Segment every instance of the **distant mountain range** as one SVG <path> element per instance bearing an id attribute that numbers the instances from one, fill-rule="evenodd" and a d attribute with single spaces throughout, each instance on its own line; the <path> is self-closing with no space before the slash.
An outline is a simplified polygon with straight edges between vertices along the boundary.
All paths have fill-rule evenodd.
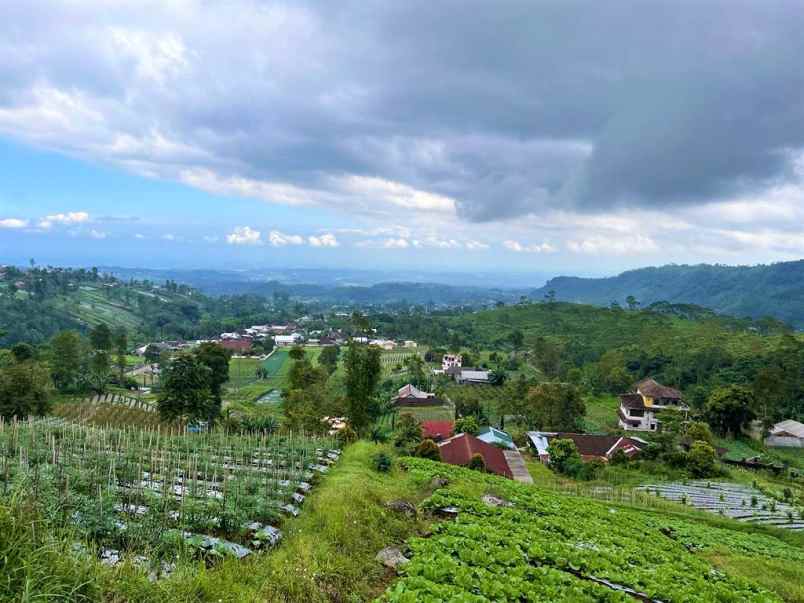
<path id="1" fill-rule="evenodd" d="M 694 304 L 707 307 L 719 313 L 742 317 L 748 316 L 755 318 L 770 316 L 785 321 L 800 330 L 804 329 L 804 260 L 754 266 L 694 265 L 670 265 L 632 270 L 613 277 L 601 278 L 586 278 L 562 276 L 551 279 L 534 295 L 543 296 L 554 290 L 556 300 L 609 306 L 613 301 L 625 306 L 627 296 L 633 296 L 643 307 L 658 301 Z"/>
<path id="2" fill-rule="evenodd" d="M 590 278 L 563 276 L 553 278 L 540 288 L 536 288 L 546 280 L 540 275 L 429 273 L 310 269 L 222 271 L 218 270 L 170 270 L 107 268 L 101 269 L 125 280 L 131 278 L 161 281 L 169 279 L 192 286 L 209 295 L 250 294 L 269 296 L 278 293 L 304 300 L 338 304 L 382 305 L 404 301 L 413 304 L 433 304 L 437 306 L 469 305 L 474 306 L 517 302 L 522 296 L 538 300 L 553 290 L 558 300 L 607 306 L 614 302 L 625 306 L 627 297 L 633 296 L 643 308 L 661 300 L 675 304 L 692 304 L 709 308 L 718 313 L 741 317 L 759 318 L 769 316 L 785 321 L 800 330 L 804 330 L 804 260 L 766 265 L 751 266 L 697 265 L 671 265 L 630 270 L 614 277 Z"/>

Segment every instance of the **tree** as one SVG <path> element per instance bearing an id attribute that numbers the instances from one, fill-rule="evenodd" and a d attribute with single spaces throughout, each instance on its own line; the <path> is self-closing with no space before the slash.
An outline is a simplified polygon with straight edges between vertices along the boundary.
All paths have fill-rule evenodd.
<path id="1" fill-rule="evenodd" d="M 318 364 L 326 370 L 328 374 L 334 373 L 337 369 L 337 367 L 340 350 L 338 346 L 327 346 L 322 349 L 318 359 Z"/>
<path id="2" fill-rule="evenodd" d="M 479 431 L 479 425 L 476 417 L 471 415 L 459 418 L 455 421 L 454 430 L 455 433 L 467 433 L 475 436 Z"/>
<path id="3" fill-rule="evenodd" d="M 61 331 L 51 340 L 50 349 L 50 368 L 53 381 L 57 389 L 61 392 L 73 391 L 78 386 L 81 376 L 83 345 L 79 333 L 72 331 Z"/>
<path id="4" fill-rule="evenodd" d="M 301 346 L 295 345 L 297 346 L 292 347 L 288 354 L 290 358 L 297 361 L 302 360 L 305 356 L 305 350 Z"/>
<path id="5" fill-rule="evenodd" d="M 105 323 L 101 323 L 91 330 L 89 335 L 91 344 L 94 350 L 110 351 L 112 348 L 112 333 L 109 327 Z"/>
<path id="6" fill-rule="evenodd" d="M 394 445 L 404 453 L 409 453 L 422 441 L 422 431 L 420 423 L 416 420 L 414 416 L 406 413 L 399 418 L 394 436 Z"/>
<path id="7" fill-rule="evenodd" d="M 219 413 L 222 402 L 222 390 L 223 386 L 229 379 L 229 365 L 231 357 L 231 352 L 219 345 L 210 342 L 199 345 L 194 352 L 195 358 L 210 370 L 209 387 L 215 403 L 215 407 L 211 409 L 211 414 L 206 418 L 210 421 L 213 421 Z"/>
<path id="8" fill-rule="evenodd" d="M 716 464 L 715 449 L 709 444 L 702 441 L 696 441 L 691 444 L 690 450 L 687 456 L 687 468 L 691 475 L 698 478 L 710 476 L 715 474 Z"/>
<path id="9" fill-rule="evenodd" d="M 381 372 L 380 349 L 375 346 L 360 346 L 350 341 L 345 358 L 345 364 L 346 374 L 345 381 L 347 397 L 347 414 L 353 427 L 358 433 L 362 433 L 377 416 L 379 409 L 377 402 L 374 398 Z"/>
<path id="10" fill-rule="evenodd" d="M 17 343 L 10 349 L 15 362 L 19 363 L 34 359 L 36 353 L 34 349 L 30 344 L 24 343 Z"/>
<path id="11" fill-rule="evenodd" d="M 570 439 L 557 438 L 552 440 L 549 445 L 547 450 L 550 458 L 550 466 L 557 472 L 568 475 L 576 475 L 580 469 L 582 462 L 580 455 L 574 442 Z"/>
<path id="12" fill-rule="evenodd" d="M 437 461 L 441 460 L 439 448 L 437 444 L 431 439 L 425 439 L 417 446 L 414 452 L 414 456 L 433 460 Z"/>
<path id="13" fill-rule="evenodd" d="M 430 382 L 426 374 L 424 360 L 417 354 L 406 357 L 403 364 L 407 368 L 410 383 L 419 388 L 429 388 Z"/>
<path id="14" fill-rule="evenodd" d="M 162 388 L 157 403 L 159 414 L 165 420 L 170 421 L 178 419 L 188 421 L 209 418 L 215 406 L 215 402 L 210 385 L 212 370 L 192 354 L 179 354 L 168 365 L 162 368 Z"/>
<path id="15" fill-rule="evenodd" d="M 88 376 L 94 390 L 99 394 L 105 392 L 111 372 L 111 365 L 109 355 L 106 351 L 100 350 L 94 350 L 89 357 Z"/>
<path id="16" fill-rule="evenodd" d="M 633 311 L 637 309 L 638 308 L 640 304 L 637 300 L 633 295 L 628 295 L 625 301 L 628 307 L 628 309 Z"/>
<path id="17" fill-rule="evenodd" d="M 524 342 L 524 336 L 521 330 L 516 329 L 511 332 L 510 336 L 510 340 L 514 350 L 520 350 Z"/>
<path id="18" fill-rule="evenodd" d="M 120 327 L 115 330 L 113 337 L 113 345 L 115 353 L 115 361 L 118 371 L 118 384 L 123 385 L 125 377 L 125 372 L 127 365 L 128 340 L 126 331 L 124 327 Z"/>
<path id="19" fill-rule="evenodd" d="M 49 409 L 50 404 L 51 382 L 47 369 L 39 363 L 32 360 L 25 360 L 0 369 L 0 416 L 8 420 L 13 417 L 24 418 L 30 415 L 45 415 Z"/>
<path id="20" fill-rule="evenodd" d="M 705 407 L 705 417 L 710 426 L 718 433 L 722 435 L 728 434 L 739 435 L 744 427 L 756 417 L 753 408 L 755 404 L 755 399 L 750 389 L 740 386 L 732 385 L 715 389 L 710 396 Z"/>
<path id="21" fill-rule="evenodd" d="M 526 426 L 548 431 L 577 431 L 582 428 L 582 423 L 585 412 L 585 405 L 577 387 L 571 384 L 559 383 L 543 383 L 531 389 L 521 409 L 524 415 Z"/>
<path id="22" fill-rule="evenodd" d="M 701 422 L 692 422 L 687 426 L 686 435 L 687 440 L 693 442 L 700 441 L 708 444 L 711 446 L 715 446 L 714 438 L 708 424 Z"/>
<path id="23" fill-rule="evenodd" d="M 160 359 L 161 353 L 160 347 L 154 344 L 149 344 L 146 348 L 144 354 L 146 361 L 152 364 L 158 363 Z"/>

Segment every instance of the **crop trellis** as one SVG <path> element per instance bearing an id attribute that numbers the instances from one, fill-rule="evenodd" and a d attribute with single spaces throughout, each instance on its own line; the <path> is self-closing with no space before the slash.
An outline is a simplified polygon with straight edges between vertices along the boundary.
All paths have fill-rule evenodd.
<path id="1" fill-rule="evenodd" d="M 242 557 L 276 543 L 282 537 L 279 528 L 283 517 L 296 515 L 318 476 L 326 472 L 339 456 L 334 440 L 295 433 L 280 435 L 253 434 L 236 436 L 222 432 L 191 434 L 129 428 L 117 429 L 77 425 L 54 419 L 0 422 L 0 450 L 3 456 L 0 468 L 0 495 L 6 498 L 25 496 L 38 506 L 52 526 L 74 526 L 87 541 L 99 545 L 103 561 L 114 565 L 126 555 L 163 569 L 180 555 L 200 556 L 210 559 L 227 555 Z"/>

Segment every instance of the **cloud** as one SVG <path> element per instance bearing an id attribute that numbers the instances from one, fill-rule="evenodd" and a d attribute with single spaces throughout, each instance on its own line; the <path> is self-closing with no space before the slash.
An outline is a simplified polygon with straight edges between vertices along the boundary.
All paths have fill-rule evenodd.
<path id="1" fill-rule="evenodd" d="M 546 242 L 539 244 L 523 244 L 514 240 L 505 240 L 502 245 L 507 249 L 519 253 L 554 253 L 556 250 L 550 243 Z"/>
<path id="2" fill-rule="evenodd" d="M 13 218 L 2 218 L 0 221 L 0 228 L 7 229 L 19 229 L 28 227 L 29 222 L 28 220 Z"/>
<path id="3" fill-rule="evenodd" d="M 299 235 L 286 234 L 276 230 L 272 230 L 269 234 L 268 239 L 269 243 L 274 247 L 295 246 L 304 244 L 304 238 Z"/>
<path id="4" fill-rule="evenodd" d="M 231 245 L 254 246 L 262 245 L 261 235 L 260 231 L 255 230 L 248 226 L 236 227 L 233 232 L 226 236 L 227 243 Z"/>
<path id="5" fill-rule="evenodd" d="M 687 256 L 696 249 L 732 252 L 755 244 L 771 253 L 802 254 L 804 126 L 803 12 L 796 2 L 735 3 L 723 0 L 679 4 L 658 0 L 612 5 L 592 1 L 475 3 L 470 11 L 454 0 L 436 4 L 413 0 L 368 10 L 360 0 L 326 3 L 248 0 L 117 3 L 41 1 L 8 3 L 0 27 L 0 135 L 84 160 L 107 163 L 149 178 L 179 182 L 217 197 L 234 196 L 324 213 L 355 231 L 261 237 L 265 245 L 315 245 L 310 239 L 331 233 L 343 247 L 355 240 L 404 241 L 413 248 L 482 250 L 488 244 L 523 253 L 547 253 L 544 240 L 558 252 L 626 257 L 661 251 L 667 259 Z M 55 227 L 72 214 L 42 217 L 40 228 Z"/>
<path id="6" fill-rule="evenodd" d="M 143 240 L 147 238 L 146 236 L 140 233 L 135 233 L 134 236 L 134 238 L 139 240 Z"/>
<path id="7" fill-rule="evenodd" d="M 90 238 L 98 240 L 102 240 L 107 238 L 107 233 L 93 229 L 92 228 L 89 232 L 89 234 Z"/>
<path id="8" fill-rule="evenodd" d="M 167 241 L 174 241 L 178 240 L 178 238 L 175 234 L 171 233 L 166 233 L 162 235 L 161 235 L 160 239 Z"/>
<path id="9" fill-rule="evenodd" d="M 587 239 L 579 240 L 571 240 L 567 242 L 567 248 L 573 252 L 597 255 L 604 254 L 612 254 L 616 255 L 645 253 L 657 251 L 659 247 L 651 237 L 636 233 L 622 237 L 613 237 L 595 236 Z"/>
<path id="10" fill-rule="evenodd" d="M 338 247 L 339 243 L 334 235 L 330 233 L 326 233 L 319 236 L 308 236 L 308 243 L 313 247 Z"/>
<path id="11" fill-rule="evenodd" d="M 87 212 L 80 211 L 76 212 L 61 213 L 48 215 L 41 219 L 38 224 L 39 228 L 45 229 L 49 229 L 55 225 L 73 225 L 83 223 L 89 221 L 89 215 Z"/>
<path id="12" fill-rule="evenodd" d="M 217 243 L 220 239 L 220 237 L 213 235 L 205 235 L 204 237 L 203 235 L 203 240 L 208 243 Z"/>

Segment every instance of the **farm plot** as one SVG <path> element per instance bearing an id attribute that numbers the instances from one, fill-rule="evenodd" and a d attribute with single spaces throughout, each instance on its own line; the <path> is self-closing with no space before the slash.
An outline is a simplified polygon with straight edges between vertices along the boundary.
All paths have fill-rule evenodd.
<path id="1" fill-rule="evenodd" d="M 761 603 L 782 600 L 753 579 L 717 571 L 701 554 L 725 546 L 758 564 L 772 562 L 798 567 L 804 559 L 804 549 L 768 535 L 728 529 L 701 522 L 645 512 L 636 508 L 614 507 L 603 502 L 563 495 L 474 471 L 421 459 L 402 459 L 412 478 L 422 485 L 433 484 L 434 478 L 446 478 L 446 485 L 439 488 L 421 506 L 425 512 L 450 519 L 433 524 L 427 537 L 409 539 L 406 544 L 408 562 L 400 567 L 401 578 L 391 585 L 380 601 L 405 603 L 411 601 L 605 601 L 609 602 L 644 601 L 746 601 Z"/>
<path id="2" fill-rule="evenodd" d="M 804 530 L 804 512 L 790 505 L 767 496 L 757 489 L 740 484 L 719 482 L 696 481 L 686 484 L 674 483 L 642 486 L 636 489 L 652 493 L 666 499 L 744 522 L 793 530 Z"/>
<path id="3" fill-rule="evenodd" d="M 420 352 L 412 350 L 401 350 L 397 351 L 382 352 L 381 356 L 381 365 L 384 374 L 389 374 L 399 369 L 407 358 L 417 355 Z"/>
<path id="4" fill-rule="evenodd" d="M 276 544 L 282 536 L 280 529 L 283 517 L 296 516 L 313 485 L 337 460 L 340 453 L 331 439 L 292 434 L 280 436 L 235 436 L 223 433 L 175 434 L 161 430 L 99 428 L 73 424 L 54 418 L 0 424 L 0 450 L 4 451 L 0 467 L 0 497 L 8 501 L 25 501 L 39 508 L 49 525 L 76 528 L 79 537 L 97 546 L 102 561 L 113 566 L 127 558 L 159 575 L 170 572 L 178 557 L 201 559 L 210 562 L 225 556 L 244 557 Z"/>

